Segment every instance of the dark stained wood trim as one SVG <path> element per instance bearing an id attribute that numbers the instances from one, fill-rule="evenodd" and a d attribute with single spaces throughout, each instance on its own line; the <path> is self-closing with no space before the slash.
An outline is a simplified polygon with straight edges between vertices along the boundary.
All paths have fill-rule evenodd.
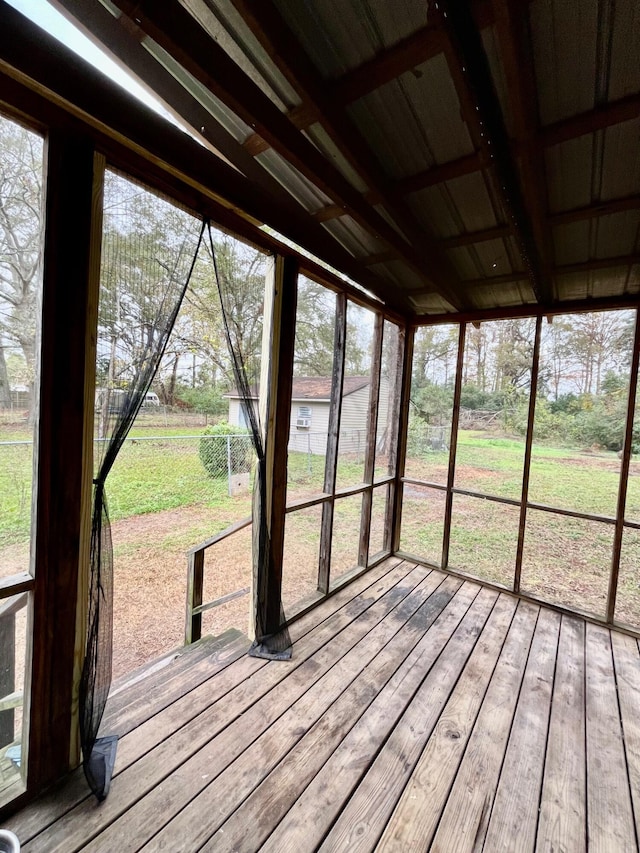
<path id="1" fill-rule="evenodd" d="M 347 212 L 342 206 L 334 204 L 332 205 L 328 205 L 316 211 L 312 214 L 313 219 L 320 223 L 338 218 L 345 215 Z"/>
<path id="2" fill-rule="evenodd" d="M 615 610 L 623 535 L 630 462 L 632 453 L 634 420 L 636 413 L 636 404 L 640 355 L 640 311 L 636 311 L 636 320 L 630 372 L 630 383 L 628 397 L 624 439 L 622 453 L 615 527 L 611 567 L 607 600 L 606 617 L 608 622 L 613 622 L 615 615 Z"/>
<path id="3" fill-rule="evenodd" d="M 266 452 L 266 487 L 270 554 L 265 623 L 268 634 L 276 634 L 280 628 L 283 554 L 284 550 L 287 473 L 287 450 L 289 438 L 293 372 L 294 362 L 298 264 L 294 258 L 277 256 L 275 261 L 274 306 L 271 336 L 269 375 L 269 389 Z"/>
<path id="4" fill-rule="evenodd" d="M 460 404 L 466 337 L 466 324 L 460 324 L 453 404 L 447 482 L 447 490 L 445 498 L 445 512 L 441 566 L 446 569 L 448 565 L 451 527 L 453 496 L 453 488 L 455 480 L 455 472 Z"/>
<path id="5" fill-rule="evenodd" d="M 494 0 L 495 27 L 498 37 L 517 149 L 519 171 L 525 203 L 529 214 L 534 241 L 540 264 L 540 295 L 544 300 L 553 297 L 553 283 L 548 274 L 554 262 L 554 250 L 552 234 L 548 219 L 547 187 L 544 154 L 536 139 L 538 130 L 537 83 L 535 77 L 534 62 L 528 28 L 528 16 L 523 13 L 522 4 L 517 0 Z"/>
<path id="6" fill-rule="evenodd" d="M 187 564 L 187 582 L 185 628 L 185 646 L 202 639 L 202 616 L 201 611 L 195 611 L 202 605 L 203 599 L 204 573 L 204 565 L 205 553 L 202 549 L 188 553 Z"/>
<path id="7" fill-rule="evenodd" d="M 557 266 L 552 271 L 554 276 L 622 267 L 632 266 L 640 263 L 640 253 L 606 258 L 592 259 L 587 261 Z M 484 278 L 463 280 L 461 284 L 466 288 L 476 288 L 486 286 L 494 286 L 505 283 L 511 283 L 528 280 L 527 274 L 523 272 L 514 272 L 498 276 Z"/>
<path id="8" fill-rule="evenodd" d="M 390 486 L 387 517 L 385 523 L 384 547 L 395 553 L 400 547 L 402 515 L 403 485 L 406 457 L 407 436 L 413 363 L 413 355 L 415 332 L 415 327 L 407 325 L 398 330 L 398 358 L 396 380 L 399 390 L 399 398 L 397 424 L 397 433 L 391 447 L 395 447 L 394 458 L 390 460 L 390 471 L 394 476 L 394 481 Z"/>
<path id="9" fill-rule="evenodd" d="M 397 251 L 423 276 L 422 258 L 415 248 L 409 245 L 381 215 L 365 202 L 362 196 L 342 174 L 289 120 L 260 88 L 199 25 L 176 0 L 169 0 L 162 4 L 129 0 L 117 0 L 116 5 L 176 59 L 188 71 L 250 126 L 298 170 L 338 204 L 343 205 L 352 217 L 375 237 Z"/>
<path id="10" fill-rule="evenodd" d="M 502 110 L 494 85 L 488 60 L 479 31 L 467 5 L 449 0 L 440 0 L 439 6 L 442 25 L 447 37 L 445 55 L 460 103 L 461 109 L 476 149 L 482 152 L 487 163 L 493 165 L 497 178 L 494 188 L 514 226 L 514 233 L 522 260 L 527 270 L 526 275 L 539 301 L 548 301 L 552 296 L 551 283 L 540 248 L 536 241 L 533 223 L 533 214 L 528 208 L 508 135 Z"/>
<path id="11" fill-rule="evenodd" d="M 253 34 L 288 81 L 295 89 L 304 102 L 312 105 L 321 123 L 337 148 L 364 182 L 379 198 L 410 244 L 411 252 L 407 254 L 406 247 L 396 243 L 389 245 L 410 263 L 420 278 L 432 285 L 454 306 L 462 308 L 462 301 L 456 290 L 457 272 L 434 240 L 418 222 L 411 210 L 400 197 L 390 193 L 389 182 L 384 179 L 384 170 L 351 117 L 339 108 L 335 101 L 327 92 L 325 82 L 309 58 L 296 36 L 271 0 L 231 0 Z"/>
<path id="12" fill-rule="evenodd" d="M 47 141 L 47 151 L 43 280 L 42 348 L 40 358 L 40 413 L 34 453 L 37 463 L 36 485 L 35 588 L 33 598 L 33 651 L 32 686 L 25 713 L 29 721 L 28 789 L 33 792 L 67 772 L 74 747 L 72 732 L 77 611 L 85 605 L 78 600 L 80 574 L 88 569 L 82 562 L 79 533 L 92 495 L 86 491 L 86 467 L 93 448 L 86 446 L 86 419 L 93 417 L 93 392 L 88 400 L 87 363 L 88 314 L 92 288 L 97 287 L 97 281 L 91 282 L 92 250 L 101 235 L 100 220 L 96 222 L 94 204 L 94 150 L 91 141 L 53 130 Z"/>
<path id="13" fill-rule="evenodd" d="M 531 460 L 533 444 L 533 438 L 535 422 L 535 410 L 537 394 L 539 371 L 542 322 L 543 317 L 538 316 L 536 322 L 533 357 L 532 362 L 530 390 L 523 470 L 519 526 L 513 589 L 516 593 L 520 593 L 522 563 L 525 535 Z"/>
<path id="14" fill-rule="evenodd" d="M 388 284 L 359 263 L 307 214 L 291 216 L 288 206 L 283 208 L 278 198 L 250 180 L 111 82 L 102 74 L 0 0 L 3 23 L 3 38 L 0 44 L 0 72 L 5 74 L 0 87 L 0 100 L 18 105 L 23 112 L 37 117 L 37 121 L 47 126 L 61 125 L 87 133 L 110 160 L 115 154 L 121 167 L 143 165 L 143 173 L 167 175 L 169 180 L 178 179 L 198 195 L 218 204 L 217 222 L 225 218 L 225 208 L 232 223 L 244 220 L 252 226 L 254 243 L 265 245 L 270 240 L 257 229 L 260 224 L 265 223 L 355 280 L 404 315 L 409 311 L 400 291 L 389 291 Z"/>
<path id="15" fill-rule="evenodd" d="M 324 492 L 330 494 L 331 498 L 323 503 L 323 507 L 321 527 L 318 590 L 325 595 L 329 592 L 330 582 L 331 549 L 338 454 L 342 399 L 344 383 L 347 321 L 347 300 L 345 295 L 338 293 L 336 300 L 334 354 L 325 468 Z"/>
<path id="16" fill-rule="evenodd" d="M 367 417 L 367 432 L 364 471 L 364 482 L 371 485 L 374 479 L 378 420 L 384 322 L 383 315 L 379 313 L 375 316 L 372 346 L 373 354 L 370 375 L 371 379 Z M 370 531 L 371 527 L 371 514 L 373 499 L 372 489 L 363 493 L 358 556 L 358 565 L 364 567 L 368 565 Z"/>
<path id="17" fill-rule="evenodd" d="M 366 266 L 370 266 L 381 263 L 386 263 L 390 261 L 397 260 L 398 258 L 397 254 L 393 252 L 381 252 L 375 254 L 369 255 L 361 259 L 361 262 Z"/>

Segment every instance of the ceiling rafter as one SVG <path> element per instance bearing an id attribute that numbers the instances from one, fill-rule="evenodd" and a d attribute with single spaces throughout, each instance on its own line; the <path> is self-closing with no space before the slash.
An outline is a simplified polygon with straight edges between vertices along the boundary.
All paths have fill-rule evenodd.
<path id="1" fill-rule="evenodd" d="M 268 142 L 283 157 L 337 204 L 344 205 L 346 213 L 384 245 L 396 251 L 433 290 L 435 282 L 427 276 L 423 257 L 376 211 L 364 201 L 361 195 L 338 170 L 289 120 L 269 98 L 206 32 L 176 0 L 172 0 L 159 4 L 146 0 L 116 0 L 115 5 L 131 18 L 178 62 Z"/>
<path id="2" fill-rule="evenodd" d="M 559 276 L 568 274 L 588 272 L 619 268 L 631 267 L 640 263 L 640 253 L 604 258 L 590 259 L 586 261 L 569 264 L 555 266 L 552 271 L 554 275 Z M 474 288 L 481 287 L 487 287 L 527 280 L 527 274 L 521 270 L 492 277 L 464 280 L 465 286 Z"/>
<path id="3" fill-rule="evenodd" d="M 527 273 L 537 299 L 545 302 L 551 300 L 551 281 L 543 263 L 526 204 L 499 101 L 494 87 L 490 69 L 479 31 L 466 4 L 448 0 L 440 0 L 439 6 L 442 16 L 443 27 L 447 34 L 445 54 L 467 126 L 476 147 L 494 167 L 497 177 L 496 189 L 513 224 L 514 232 Z"/>
<path id="4" fill-rule="evenodd" d="M 590 133 L 605 129 L 614 125 L 640 118 L 640 94 L 634 94 L 597 107 L 591 110 L 567 118 L 550 125 L 545 126 L 540 129 L 540 138 L 541 144 L 547 147 L 559 144 Z"/>
<path id="5" fill-rule="evenodd" d="M 431 23 L 343 75 L 331 87 L 331 93 L 334 101 L 344 106 L 349 104 L 422 64 L 445 50 L 446 44 L 446 35 L 443 30 L 439 19 L 435 23 Z M 478 27 L 483 28 L 493 23 L 493 11 L 489 0 L 475 0 L 472 4 L 473 15 Z"/>
<path id="6" fill-rule="evenodd" d="M 450 249 L 493 240 L 513 236 L 513 228 L 509 225 L 501 225 L 473 232 L 467 232 L 454 236 L 442 239 L 440 243 L 444 249 Z"/>
<path id="7" fill-rule="evenodd" d="M 506 85 L 518 154 L 518 163 L 525 206 L 528 210 L 535 246 L 541 267 L 543 295 L 547 297 L 552 295 L 552 284 L 549 273 L 554 261 L 553 239 L 547 217 L 548 211 L 544 155 L 536 140 L 538 128 L 537 90 L 532 52 L 527 31 L 528 17 L 523 11 L 518 0 L 493 0 L 495 23 L 505 75 Z"/>
<path id="8" fill-rule="evenodd" d="M 310 227 L 310 219 L 291 215 L 291 205 L 284 207 L 279 198 L 242 174 L 111 82 L 101 73 L 16 11 L 0 2 L 2 9 L 3 37 L 0 41 L 0 65 L 6 69 L 14 69 L 20 79 L 46 82 L 46 91 L 42 84 L 34 83 L 34 87 L 55 103 L 59 103 L 103 134 L 106 128 L 118 140 L 126 140 L 133 151 L 144 151 L 153 163 L 168 164 L 168 172 L 196 190 L 195 195 L 202 192 L 230 212 L 230 218 L 242 220 L 253 228 L 258 224 L 266 223 L 355 280 L 400 313 L 405 315 L 409 312 L 397 289 L 390 290 L 388 281 L 359 263 L 320 227 Z"/>
<path id="9" fill-rule="evenodd" d="M 351 258 L 319 224 L 322 220 L 307 212 L 245 149 L 231 134 L 222 127 L 200 103 L 196 101 L 168 71 L 157 63 L 141 43 L 140 29 L 125 16 L 117 19 L 99 4 L 88 4 L 82 0 L 57 0 L 71 16 L 129 67 L 145 83 L 151 86 L 156 94 L 185 121 L 193 127 L 221 153 L 233 167 L 240 169 L 245 176 L 265 190 L 273 200 L 277 199 L 279 207 L 298 222 L 302 223 L 308 220 L 308 227 L 314 234 L 317 255 L 320 248 L 334 257 L 333 264 L 337 267 L 340 260 L 349 266 L 345 271 L 354 278 L 364 275 L 368 282 L 361 282 L 375 290 L 379 290 L 369 271 L 359 269 L 360 262 Z"/>
<path id="10" fill-rule="evenodd" d="M 456 307 L 461 307 L 461 300 L 453 285 L 458 277 L 453 267 L 442 253 L 436 241 L 421 227 L 404 201 L 390 192 L 388 183 L 381 179 L 383 171 L 357 127 L 332 100 L 327 94 L 324 81 L 296 37 L 271 0 L 231 0 L 234 6 L 267 53 L 301 98 L 319 117 L 320 122 L 338 149 L 388 212 L 404 234 L 422 263 L 416 268 L 422 278 L 426 269 L 437 291 Z"/>
<path id="11" fill-rule="evenodd" d="M 551 225 L 555 226 L 600 217 L 631 210 L 640 209 L 640 195 L 634 195 L 593 203 L 592 204 L 550 214 L 549 219 Z"/>

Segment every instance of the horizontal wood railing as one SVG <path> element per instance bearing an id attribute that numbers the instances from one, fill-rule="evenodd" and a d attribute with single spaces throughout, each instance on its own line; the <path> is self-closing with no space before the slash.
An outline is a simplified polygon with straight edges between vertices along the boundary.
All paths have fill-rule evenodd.
<path id="1" fill-rule="evenodd" d="M 202 613 L 249 593 L 250 587 L 240 589 L 222 596 L 210 602 L 203 603 L 204 569 L 205 550 L 221 542 L 251 525 L 253 517 L 249 516 L 231 525 L 219 533 L 190 549 L 187 553 L 188 564 L 187 575 L 187 589 L 185 635 L 185 645 L 195 642 L 202 637 Z"/>

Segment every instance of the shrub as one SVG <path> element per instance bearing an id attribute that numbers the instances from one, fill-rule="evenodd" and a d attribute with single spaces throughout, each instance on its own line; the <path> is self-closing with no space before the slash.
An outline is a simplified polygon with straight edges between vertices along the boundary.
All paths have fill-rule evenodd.
<path id="1" fill-rule="evenodd" d="M 253 453 L 252 445 L 249 439 L 249 431 L 240 427 L 232 425 L 226 422 L 222 422 L 205 429 L 199 443 L 199 455 L 202 463 L 209 476 L 213 478 L 227 477 L 229 473 L 238 473 L 250 471 Z M 224 440 L 226 436 L 230 437 L 228 442 Z M 231 472 L 229 472 L 229 460 L 231 464 Z"/>

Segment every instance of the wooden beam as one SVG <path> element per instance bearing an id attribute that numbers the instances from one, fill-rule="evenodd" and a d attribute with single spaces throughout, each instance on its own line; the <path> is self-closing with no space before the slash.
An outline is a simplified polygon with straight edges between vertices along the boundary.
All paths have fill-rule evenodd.
<path id="1" fill-rule="evenodd" d="M 263 339 L 260 416 L 265 444 L 265 481 L 267 523 L 269 546 L 268 576 L 266 580 L 266 601 L 261 600 L 261 584 L 257 583 L 254 569 L 253 600 L 255 613 L 261 613 L 261 624 L 265 626 L 267 634 L 276 634 L 280 628 L 282 577 L 284 546 L 287 473 L 287 449 L 289 440 L 292 384 L 294 357 L 298 266 L 295 259 L 276 256 L 273 266 L 272 280 L 267 287 L 265 306 L 266 333 Z"/>
<path id="2" fill-rule="evenodd" d="M 344 205 L 346 210 L 357 222 L 377 239 L 394 249 L 424 276 L 421 256 L 379 214 L 364 201 L 361 195 L 338 170 L 288 119 L 259 87 L 200 26 L 176 0 L 158 4 L 145 0 L 117 0 L 115 5 L 135 20 L 144 31 L 167 51 L 188 71 L 248 124 L 297 169 L 338 204 Z"/>
<path id="3" fill-rule="evenodd" d="M 443 28 L 449 37 L 445 54 L 467 126 L 477 148 L 494 167 L 497 177 L 496 190 L 500 196 L 507 215 L 511 217 L 521 256 L 527 270 L 527 276 L 539 302 L 552 298 L 550 277 L 545 268 L 545 261 L 535 237 L 532 215 L 528 209 L 526 196 L 521 185 L 498 97 L 495 90 L 489 64 L 480 34 L 467 5 L 449 0 L 441 0 L 439 7 L 441 11 Z"/>
<path id="4" fill-rule="evenodd" d="M 432 186 L 481 170 L 485 165 L 485 160 L 479 152 L 472 153 L 452 161 L 439 164 L 421 172 L 401 179 L 394 184 L 394 192 L 404 195 L 419 191 Z"/>
<path id="5" fill-rule="evenodd" d="M 456 314 L 449 313 L 426 315 L 414 319 L 418 326 L 440 325 L 461 322 L 485 322 L 499 320 L 541 316 L 551 318 L 558 315 L 608 310 L 636 309 L 640 298 L 639 294 L 628 294 L 620 297 L 588 298 L 577 300 L 556 301 L 552 303 L 541 304 L 535 303 L 503 308 L 487 309 L 481 309 L 471 312 Z"/>
<path id="6" fill-rule="evenodd" d="M 633 431 L 636 412 L 636 404 L 640 358 L 640 311 L 636 311 L 635 331 L 633 344 L 624 438 L 623 442 L 614 538 L 607 601 L 606 616 L 607 622 L 613 623 L 615 616 L 615 609 L 617 596 L 620 561 L 622 550 L 624 525 L 627 493 L 630 465 L 633 448 Z"/>
<path id="7" fill-rule="evenodd" d="M 344 216 L 347 212 L 342 206 L 333 204 L 334 205 L 328 205 L 316 211 L 312 214 L 313 219 L 319 223 L 332 220 Z"/>
<path id="8" fill-rule="evenodd" d="M 507 225 L 499 225 L 494 227 L 474 232 L 469 232 L 452 237 L 446 238 L 440 241 L 441 246 L 446 249 L 450 249 L 513 236 L 513 230 L 511 226 Z"/>
<path id="9" fill-rule="evenodd" d="M 640 263 L 640 252 L 634 254 L 595 259 L 576 263 L 557 266 L 552 269 L 552 274 L 555 276 L 578 273 L 632 266 Z M 488 286 L 495 286 L 505 283 L 510 283 L 527 280 L 527 274 L 522 270 L 497 276 L 483 278 L 463 280 L 462 285 L 467 289 Z"/>
<path id="10" fill-rule="evenodd" d="M 495 16 L 495 26 L 498 36 L 518 154 L 518 163 L 525 206 L 530 220 L 534 246 L 538 260 L 530 259 L 534 266 L 534 274 L 540 277 L 538 285 L 542 299 L 553 298 L 550 270 L 554 261 L 554 250 L 552 234 L 548 220 L 547 187 L 544 155 L 536 139 L 538 131 L 537 83 L 535 77 L 534 62 L 528 29 L 528 16 L 523 13 L 521 0 L 493 0 Z"/>
<path id="11" fill-rule="evenodd" d="M 345 74 L 331 86 L 331 97 L 338 103 L 344 106 L 360 98 L 422 64 L 445 50 L 446 39 L 439 22 L 429 24 Z M 476 0 L 472 4 L 474 18 L 480 28 L 491 25 L 493 18 L 491 4 L 485 0 Z"/>
<path id="12" fill-rule="evenodd" d="M 527 425 L 526 433 L 520 508 L 520 515 L 513 589 L 516 593 L 520 593 L 522 563 L 526 525 L 530 471 L 533 443 L 535 420 L 535 410 L 538 385 L 542 321 L 542 317 L 538 316 L 536 322 L 533 356 L 532 363 Z"/>
<path id="13" fill-rule="evenodd" d="M 318 589 L 323 594 L 328 594 L 330 581 L 331 548 L 338 455 L 342 400 L 344 383 L 347 321 L 347 300 L 344 294 L 338 294 L 336 300 L 336 309 L 333 366 L 325 467 L 324 492 L 331 495 L 330 499 L 323 504 L 322 520 L 321 525 Z"/>
<path id="14" fill-rule="evenodd" d="M 92 142 L 61 132 L 51 131 L 47 141 L 42 327 L 39 416 L 34 453 L 37 460 L 36 477 L 35 590 L 33 600 L 33 654 L 32 689 L 28 691 L 24 718 L 29 720 L 28 786 L 32 792 L 68 772 L 75 745 L 72 731 L 74 682 L 78 609 L 86 605 L 79 600 L 82 574 L 88 571 L 87 554 L 83 553 L 83 520 L 90 514 L 91 482 L 86 473 L 92 469 L 92 424 L 94 401 L 90 352 L 87 346 L 92 331 L 87 323 L 92 301 L 95 305 L 98 285 L 96 257 L 101 241 L 101 210 L 95 209 L 94 171 L 96 167 Z"/>
<path id="15" fill-rule="evenodd" d="M 540 129 L 539 136 L 542 145 L 547 146 L 556 145 L 583 135 L 596 132 L 620 123 L 637 119 L 640 115 L 640 94 L 633 94 L 616 101 L 611 102 L 593 109 L 546 126 Z"/>
<path id="16" fill-rule="evenodd" d="M 453 403 L 447 481 L 447 488 L 445 500 L 445 512 L 443 532 L 443 541 L 441 563 L 441 568 L 446 569 L 448 565 L 450 544 L 453 496 L 453 489 L 455 481 L 455 475 L 457 444 L 463 369 L 466 338 L 466 324 L 460 324 Z"/>
<path id="17" fill-rule="evenodd" d="M 610 215 L 620 212 L 640 209 L 640 195 L 631 195 L 624 197 L 594 203 L 584 206 L 554 213 L 549 215 L 549 221 L 552 226 L 556 226 L 589 219 Z"/>
<path id="18" fill-rule="evenodd" d="M 411 250 L 400 251 L 422 280 L 432 286 L 454 306 L 461 307 L 461 301 L 454 287 L 458 277 L 453 266 L 441 252 L 437 242 L 425 231 L 403 200 L 390 192 L 389 184 L 381 177 L 384 173 L 383 165 L 379 163 L 356 125 L 327 93 L 326 84 L 272 0 L 232 0 L 233 4 L 269 56 L 306 104 L 312 105 L 321 123 L 335 145 L 363 181 L 380 199 L 382 204 L 408 240 Z M 396 251 L 403 248 L 386 240 L 390 247 Z"/>
<path id="19" fill-rule="evenodd" d="M 403 479 L 405 471 L 407 440 L 413 361 L 415 327 L 408 325 L 398 330 L 398 357 L 396 365 L 396 390 L 398 402 L 395 436 L 391 437 L 390 471 L 394 477 L 394 481 L 390 486 L 389 502 L 385 522 L 384 544 L 393 554 L 400 550 L 403 495 Z"/>

